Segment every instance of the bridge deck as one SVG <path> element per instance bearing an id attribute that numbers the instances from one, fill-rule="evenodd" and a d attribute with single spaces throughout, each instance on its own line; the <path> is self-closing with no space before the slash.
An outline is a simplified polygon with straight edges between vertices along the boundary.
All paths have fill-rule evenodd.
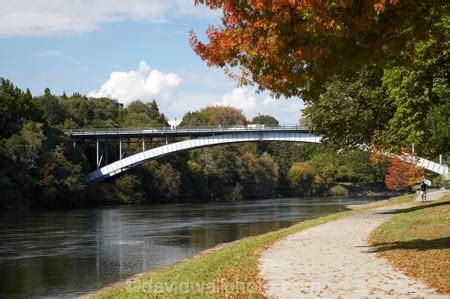
<path id="1" fill-rule="evenodd" d="M 177 127 L 149 128 L 125 129 L 121 128 L 91 129 L 75 129 L 65 130 L 65 133 L 74 139 L 85 139 L 108 138 L 112 139 L 121 137 L 128 138 L 155 137 L 164 137 L 168 136 L 177 137 L 187 137 L 206 136 L 226 134 L 241 132 L 289 132 L 308 133 L 310 132 L 307 127 L 298 125 L 244 125 L 240 126 L 215 126 L 193 127 Z"/>
<path id="2" fill-rule="evenodd" d="M 97 158 L 97 170 L 92 172 L 86 176 L 87 183 L 94 183 L 146 162 L 172 153 L 201 147 L 232 143 L 266 141 L 288 141 L 297 142 L 320 143 L 322 138 L 321 136 L 312 134 L 307 127 L 299 125 L 266 125 L 250 124 L 252 125 L 232 126 L 181 127 L 151 128 L 127 129 L 120 128 L 100 129 L 78 129 L 66 130 L 65 133 L 71 137 L 75 144 L 87 140 L 96 140 Z M 106 139 L 120 139 L 123 138 L 142 138 L 143 151 L 119 160 L 103 167 L 101 167 L 100 143 Z M 448 178 L 448 166 L 421 158 L 415 158 L 412 163 Z M 146 150 L 145 143 L 146 138 L 166 138 L 166 145 Z M 122 157 L 122 141 L 119 141 L 119 157 Z M 175 141 L 173 137 L 187 137 L 187 139 Z"/>

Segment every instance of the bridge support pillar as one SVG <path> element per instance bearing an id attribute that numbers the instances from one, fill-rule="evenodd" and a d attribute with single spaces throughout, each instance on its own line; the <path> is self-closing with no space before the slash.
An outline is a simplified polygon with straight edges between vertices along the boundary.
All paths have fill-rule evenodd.
<path id="1" fill-rule="evenodd" d="M 123 156 L 122 153 L 122 139 L 120 136 L 119 141 L 119 160 L 121 160 Z"/>
<path id="2" fill-rule="evenodd" d="M 142 143 L 142 150 L 144 153 L 145 149 L 145 136 L 143 136 Z"/>
<path id="3" fill-rule="evenodd" d="M 105 150 L 105 162 L 107 166 L 109 163 L 109 158 L 108 160 L 109 156 L 108 158 L 109 154 L 109 147 L 108 145 L 110 144 L 106 143 Z"/>
<path id="4" fill-rule="evenodd" d="M 99 149 L 100 151 L 99 146 L 99 140 L 97 136 L 96 143 L 96 162 L 97 168 L 98 170 L 100 165 L 99 164 L 100 154 Z"/>

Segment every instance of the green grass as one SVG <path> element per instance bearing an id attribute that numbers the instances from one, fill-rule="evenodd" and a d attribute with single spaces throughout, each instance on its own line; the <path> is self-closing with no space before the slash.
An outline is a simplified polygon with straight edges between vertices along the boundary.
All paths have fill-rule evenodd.
<path id="1" fill-rule="evenodd" d="M 342 212 L 299 223 L 288 228 L 253 237 L 242 239 L 208 251 L 193 258 L 153 272 L 147 273 L 126 282 L 120 283 L 104 289 L 93 296 L 97 298 L 112 298 L 187 297 L 196 298 L 241 296 L 252 297 L 263 297 L 263 283 L 258 274 L 258 260 L 262 252 L 277 241 L 289 235 L 314 226 L 339 219 L 349 215 L 361 212 L 371 208 L 367 207 L 359 210 Z M 395 204 L 413 200 L 415 196 L 410 195 L 392 199 L 388 202 Z"/>
<path id="2" fill-rule="evenodd" d="M 411 194 L 407 194 L 400 196 L 392 198 L 389 201 L 390 204 L 401 204 L 405 203 L 412 202 L 416 199 L 417 195 L 418 194 L 413 193 Z"/>
<path id="3" fill-rule="evenodd" d="M 413 277 L 418 278 L 431 287 L 433 287 L 442 292 L 450 294 L 450 197 L 448 196 L 443 200 L 427 204 L 417 205 L 411 208 L 401 211 L 395 216 L 377 228 L 371 235 L 370 241 L 379 255 L 385 258 L 396 268 L 404 272 Z"/>

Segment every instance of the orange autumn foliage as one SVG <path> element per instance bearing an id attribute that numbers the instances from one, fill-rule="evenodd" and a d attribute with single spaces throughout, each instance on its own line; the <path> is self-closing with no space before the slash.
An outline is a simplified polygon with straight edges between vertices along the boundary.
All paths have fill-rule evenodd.
<path id="1" fill-rule="evenodd" d="M 385 178 L 385 184 L 388 189 L 398 191 L 407 189 L 421 182 L 424 176 L 424 170 L 416 166 L 415 164 L 403 161 L 398 157 L 396 156 L 392 158 L 390 166 L 387 171 Z"/>
<path id="2" fill-rule="evenodd" d="M 208 42 L 202 42 L 193 31 L 190 35 L 190 43 L 196 53 L 211 66 L 223 67 L 226 73 L 237 80 L 241 84 L 257 84 L 260 89 L 270 89 L 275 96 L 303 96 L 304 100 L 316 95 L 327 79 L 336 74 L 357 70 L 367 63 L 384 63 L 390 59 L 397 59 L 399 52 L 404 50 L 412 38 L 419 40 L 432 33 L 434 18 L 424 18 L 444 10 L 448 7 L 445 0 L 414 1 L 402 0 L 368 0 L 362 1 L 340 0 L 254 0 L 244 1 L 222 0 L 195 0 L 195 5 L 205 5 L 212 9 L 221 9 L 223 13 L 221 26 L 209 26 L 206 32 Z"/>

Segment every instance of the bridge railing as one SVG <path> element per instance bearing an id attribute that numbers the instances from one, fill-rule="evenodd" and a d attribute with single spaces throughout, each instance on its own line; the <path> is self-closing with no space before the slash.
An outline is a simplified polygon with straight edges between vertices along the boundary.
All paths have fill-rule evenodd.
<path id="1" fill-rule="evenodd" d="M 178 133 L 196 133 L 219 132 L 234 132 L 251 131 L 274 131 L 287 130 L 291 131 L 304 130 L 308 130 L 307 127 L 300 125 L 276 125 L 254 124 L 247 125 L 221 125 L 201 126 L 181 127 L 177 126 L 167 127 L 161 127 L 157 128 L 153 127 L 147 128 L 94 128 L 72 129 L 63 130 L 66 134 L 71 136 L 92 135 L 139 134 L 155 134 Z"/>

